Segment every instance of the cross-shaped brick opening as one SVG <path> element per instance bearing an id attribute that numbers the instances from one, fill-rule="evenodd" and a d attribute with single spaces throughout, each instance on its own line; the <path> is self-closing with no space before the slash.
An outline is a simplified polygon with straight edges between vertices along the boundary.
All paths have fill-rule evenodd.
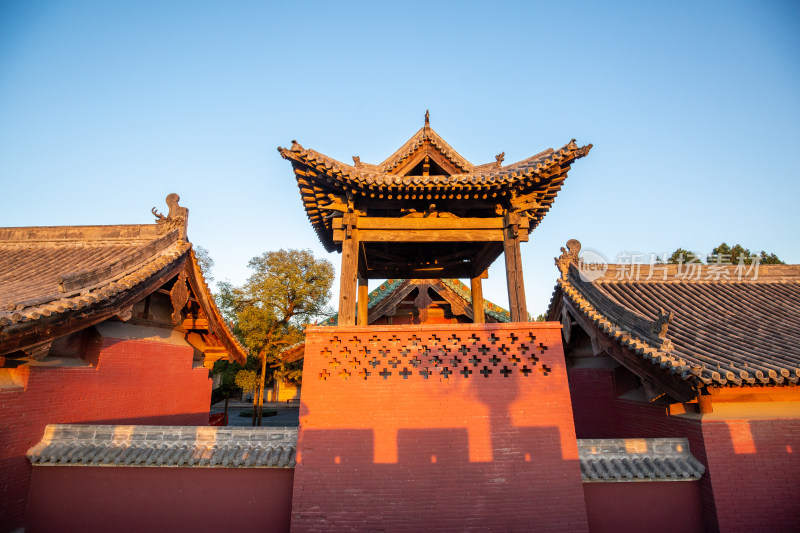
<path id="1" fill-rule="evenodd" d="M 512 373 L 513 371 L 506 366 L 504 365 L 500 372 L 501 373 L 503 374 L 504 378 L 508 378 Z"/>
<path id="2" fill-rule="evenodd" d="M 357 375 L 365 380 L 372 374 L 365 368 L 362 368 Z"/>
<path id="3" fill-rule="evenodd" d="M 449 376 L 453 373 L 448 367 L 444 367 L 441 372 L 441 374 L 445 379 L 449 379 Z"/>
<path id="4" fill-rule="evenodd" d="M 402 371 L 399 373 L 402 377 L 403 375 L 403 379 L 408 379 L 408 375 L 409 376 L 413 373 L 404 367 Z"/>
<path id="5" fill-rule="evenodd" d="M 323 370 L 319 375 L 319 379 L 324 381 L 325 379 L 326 381 L 329 376 L 330 378 L 330 373 L 325 369 L 323 369 Z"/>
<path id="6" fill-rule="evenodd" d="M 488 378 L 489 374 L 493 373 L 491 372 L 493 371 L 486 366 L 484 366 L 480 371 L 484 378 Z"/>
<path id="7" fill-rule="evenodd" d="M 460 372 L 464 377 L 465 378 L 467 378 L 474 372 L 466 366 L 462 368 Z"/>

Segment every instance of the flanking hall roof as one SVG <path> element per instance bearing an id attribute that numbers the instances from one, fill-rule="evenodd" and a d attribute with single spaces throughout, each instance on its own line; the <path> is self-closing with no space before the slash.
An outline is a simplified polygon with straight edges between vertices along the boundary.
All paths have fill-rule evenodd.
<path id="1" fill-rule="evenodd" d="M 444 141 L 431 127 L 426 114 L 426 124 L 399 149 L 382 163 L 376 165 L 363 163 L 355 156 L 353 165 L 344 163 L 314 150 L 306 149 L 294 140 L 290 148 L 278 148 L 281 156 L 292 164 L 306 212 L 321 242 L 329 253 L 340 249 L 334 241 L 332 218 L 347 210 L 341 199 L 346 196 L 360 206 L 366 206 L 367 213 L 379 216 L 398 216 L 401 212 L 425 212 L 433 202 L 438 210 L 465 216 L 484 216 L 503 208 L 525 213 L 530 220 L 530 230 L 536 227 L 550 208 L 566 177 L 572 162 L 588 154 L 593 145 L 578 146 L 574 139 L 559 149 L 549 148 L 533 156 L 508 165 L 502 165 L 504 154 L 499 154 L 494 162 L 475 166 Z M 431 173 L 418 171 L 423 161 L 430 163 Z"/>
<path id="2" fill-rule="evenodd" d="M 229 356 L 243 362 L 247 352 L 231 334 L 214 302 L 186 233 L 187 210 L 177 205 L 178 195 L 169 195 L 170 215 L 166 217 L 156 213 L 158 223 L 135 225 L 34 227 L 0 228 L 0 356 L 22 351 L 32 353 L 40 346 L 113 317 L 128 321 L 132 305 L 176 278 L 189 285 L 181 308 L 192 294 L 207 321 L 204 325 Z"/>
<path id="3" fill-rule="evenodd" d="M 752 266 L 722 265 L 642 265 L 634 269 L 629 265 L 606 265 L 602 268 L 579 268 L 578 255 L 581 244 L 573 240 L 556 263 L 562 272 L 548 310 L 548 319 L 562 321 L 567 342 L 573 322 L 569 313 L 576 311 L 602 331 L 613 341 L 634 355 L 650 375 L 678 379 L 696 389 L 706 386 L 795 386 L 800 379 L 800 265 L 759 265 L 757 272 Z"/>

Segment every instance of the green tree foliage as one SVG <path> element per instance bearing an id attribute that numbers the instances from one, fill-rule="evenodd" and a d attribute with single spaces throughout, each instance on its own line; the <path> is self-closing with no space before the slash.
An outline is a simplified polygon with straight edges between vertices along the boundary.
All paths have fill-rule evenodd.
<path id="1" fill-rule="evenodd" d="M 201 246 L 193 246 L 196 258 L 199 264 L 207 283 L 210 284 L 215 280 L 212 274 L 212 270 L 214 266 L 214 262 L 207 249 Z"/>
<path id="2" fill-rule="evenodd" d="M 748 265 L 753 262 L 753 257 L 757 255 L 759 259 L 759 264 L 785 264 L 773 253 L 769 253 L 762 250 L 759 254 L 755 254 L 738 243 L 731 247 L 727 243 L 723 242 L 718 246 L 713 248 L 709 255 L 705 258 L 708 263 L 738 264 L 741 257 L 743 263 Z M 691 260 L 694 262 L 704 262 L 703 256 L 679 247 L 667 260 L 667 264 L 687 263 Z"/>
<path id="3" fill-rule="evenodd" d="M 303 337 L 302 326 L 313 319 L 331 313 L 326 305 L 331 296 L 330 290 L 334 277 L 333 265 L 325 259 L 316 259 L 309 250 L 280 250 L 266 253 L 252 259 L 247 266 L 254 271 L 243 286 L 235 287 L 226 282 L 220 284 L 218 303 L 224 315 L 235 322 L 234 329 L 243 343 L 260 361 L 261 371 L 258 377 L 259 386 L 254 399 L 254 425 L 260 424 L 264 387 L 269 366 L 273 374 L 284 372 L 279 354 L 286 347 L 301 341 Z M 285 375 L 289 379 L 288 368 Z"/>
<path id="4" fill-rule="evenodd" d="M 698 261 L 702 262 L 702 258 L 697 254 L 688 250 L 681 248 L 677 248 L 672 254 L 666 261 L 667 264 L 672 264 L 685 263 L 691 260 Z"/>
<path id="5" fill-rule="evenodd" d="M 256 391 L 258 387 L 258 373 L 254 370 L 240 369 L 235 375 L 235 383 L 244 393 L 248 393 Z"/>

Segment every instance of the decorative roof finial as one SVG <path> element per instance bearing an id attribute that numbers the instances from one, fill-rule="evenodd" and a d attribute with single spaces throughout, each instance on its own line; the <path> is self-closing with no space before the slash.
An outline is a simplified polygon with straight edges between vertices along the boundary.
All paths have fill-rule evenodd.
<path id="1" fill-rule="evenodd" d="M 661 342 L 661 351 L 670 351 L 674 349 L 674 347 L 670 340 L 666 338 L 669 325 L 674 320 L 674 313 L 670 311 L 666 311 L 663 307 L 659 307 L 654 321 L 651 325 L 650 334 L 655 338 L 653 339 Z"/>
<path id="2" fill-rule="evenodd" d="M 577 264 L 581 248 L 581 243 L 575 239 L 570 239 L 567 243 L 567 248 L 562 247 L 561 250 L 562 253 L 560 257 L 555 258 L 555 263 L 561 272 L 561 279 L 567 281 L 569 265 L 574 263 Z"/>
<path id="3" fill-rule="evenodd" d="M 428 127 L 430 126 L 430 117 L 429 110 L 426 109 L 425 118 L 425 126 Z"/>
<path id="4" fill-rule="evenodd" d="M 160 233 L 165 233 L 173 229 L 179 229 L 179 239 L 186 240 L 187 236 L 188 215 L 189 209 L 178 205 L 180 199 L 179 195 L 175 193 L 171 193 L 166 198 L 166 202 L 169 208 L 167 216 L 159 213 L 154 206 L 151 211 L 156 218 L 156 222 L 160 227 Z"/>

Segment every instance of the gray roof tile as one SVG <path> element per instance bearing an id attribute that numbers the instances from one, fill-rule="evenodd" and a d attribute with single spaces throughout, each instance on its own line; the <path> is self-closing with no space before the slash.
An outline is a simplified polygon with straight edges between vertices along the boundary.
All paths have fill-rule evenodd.
<path id="1" fill-rule="evenodd" d="M 577 439 L 581 474 L 584 482 L 672 481 L 695 481 L 701 478 L 706 468 L 690 454 L 688 440 L 684 438 L 670 438 L 668 439 Z"/>
<path id="2" fill-rule="evenodd" d="M 27 456 L 33 465 L 103 465 L 153 467 L 159 466 L 176 467 L 255 467 L 294 468 L 296 459 L 297 428 L 219 428 L 215 427 L 72 425 L 57 425 L 48 425 L 42 440 L 28 451 Z"/>

